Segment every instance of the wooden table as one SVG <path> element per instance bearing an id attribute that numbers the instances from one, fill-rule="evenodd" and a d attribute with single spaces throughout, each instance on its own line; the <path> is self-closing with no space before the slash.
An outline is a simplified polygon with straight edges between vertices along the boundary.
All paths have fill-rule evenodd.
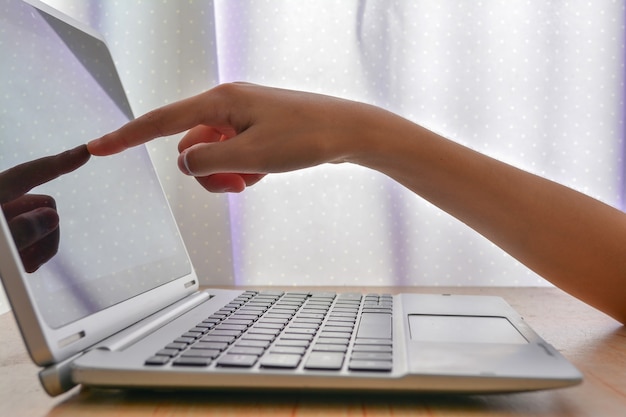
<path id="1" fill-rule="evenodd" d="M 303 393 L 246 395 L 236 392 L 226 394 L 209 392 L 161 393 L 94 390 L 77 388 L 61 397 L 50 398 L 41 390 L 37 377 L 37 369 L 31 362 L 25 350 L 11 313 L 0 316 L 0 416 L 22 417 L 53 416 L 244 416 L 415 416 L 582 416 L 599 417 L 626 416 L 626 329 L 617 322 L 558 290 L 551 288 L 440 288 L 433 287 L 415 288 L 339 288 L 322 288 L 322 290 L 375 292 L 421 292 L 498 295 L 503 297 L 520 312 L 534 329 L 559 350 L 584 373 L 585 381 L 577 387 L 551 391 L 501 395 L 466 396 L 458 395 L 330 395 Z"/>

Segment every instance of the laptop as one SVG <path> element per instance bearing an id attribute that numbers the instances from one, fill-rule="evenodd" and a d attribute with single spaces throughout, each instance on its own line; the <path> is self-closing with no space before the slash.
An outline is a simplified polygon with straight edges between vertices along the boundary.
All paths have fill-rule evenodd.
<path id="1" fill-rule="evenodd" d="M 237 390 L 241 389 L 487 393 L 548 389 L 571 386 L 582 382 L 582 374 L 548 343 L 537 335 L 507 303 L 498 297 L 453 295 L 329 293 L 320 291 L 278 290 L 201 289 L 146 148 L 137 147 L 115 156 L 91 159 L 85 166 L 31 191 L 54 197 L 60 218 L 60 237 L 56 254 L 33 273 L 25 270 L 4 216 L 0 216 L 0 275 L 29 354 L 41 370 L 39 380 L 49 395 L 57 395 L 77 385 L 106 388 Z M 38 1 L 4 0 L 0 6 L 0 70 L 0 172 L 27 161 L 65 151 L 121 125 L 134 117 L 107 46 L 98 34 Z"/>

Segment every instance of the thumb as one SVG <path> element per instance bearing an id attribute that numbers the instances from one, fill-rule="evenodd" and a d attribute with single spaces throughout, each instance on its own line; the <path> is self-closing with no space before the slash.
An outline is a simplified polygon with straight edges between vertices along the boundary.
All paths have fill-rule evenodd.
<path id="1" fill-rule="evenodd" d="M 221 173 L 261 174 L 262 173 L 267 173 L 266 169 L 262 169 L 260 153 L 247 145 L 244 137 L 248 133 L 246 132 L 229 139 L 221 142 L 202 143 L 198 143 L 182 150 L 178 158 L 178 167 L 184 174 L 198 177 Z"/>

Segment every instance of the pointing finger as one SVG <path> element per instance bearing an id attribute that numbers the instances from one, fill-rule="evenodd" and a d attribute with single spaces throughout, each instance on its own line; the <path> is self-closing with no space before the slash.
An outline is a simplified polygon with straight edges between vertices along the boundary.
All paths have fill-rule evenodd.
<path id="1" fill-rule="evenodd" d="M 89 160 L 90 155 L 85 144 L 56 155 L 41 158 L 21 164 L 0 173 L 0 203 L 4 203 L 12 200 L 25 194 L 33 188 L 73 171 L 83 165 Z"/>
<path id="2" fill-rule="evenodd" d="M 222 108 L 222 104 L 225 99 L 224 94 L 219 94 L 219 87 L 198 95 L 179 101 L 170 104 L 147 113 L 128 123 L 117 130 L 87 143 L 89 151 L 92 155 L 105 156 L 121 152 L 127 149 L 150 141 L 156 138 L 181 133 L 201 124 L 219 127 L 229 125 L 229 116 Z"/>

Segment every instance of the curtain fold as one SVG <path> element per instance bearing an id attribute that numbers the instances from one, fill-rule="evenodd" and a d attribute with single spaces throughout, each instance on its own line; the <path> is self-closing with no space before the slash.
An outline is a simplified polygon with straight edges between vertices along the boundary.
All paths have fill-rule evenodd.
<path id="1" fill-rule="evenodd" d="M 285 1 L 135 1 L 115 2 L 47 0 L 52 5 L 99 30 L 108 41 L 136 115 L 223 82 L 238 80 L 330 94 L 380 105 L 470 147 L 585 192 L 622 209 L 624 194 L 624 2 L 539 2 L 492 0 L 480 2 L 436 1 Z M 323 166 L 300 172 L 269 176 L 261 183 L 239 195 L 210 195 L 177 171 L 175 162 L 177 137 L 152 142 L 148 145 L 198 273 L 205 284 L 436 285 L 543 285 L 547 284 L 472 230 L 380 174 L 355 166 Z"/>

